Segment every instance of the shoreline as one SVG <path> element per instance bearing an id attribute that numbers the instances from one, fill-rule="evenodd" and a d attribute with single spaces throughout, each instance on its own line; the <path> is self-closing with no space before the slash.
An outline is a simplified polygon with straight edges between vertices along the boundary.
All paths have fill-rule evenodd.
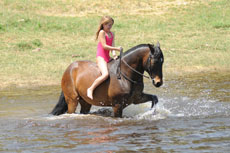
<path id="1" fill-rule="evenodd" d="M 229 70 L 226 68 L 202 68 L 196 69 L 198 68 L 192 68 L 188 69 L 187 67 L 186 69 L 180 68 L 182 69 L 176 68 L 178 69 L 173 68 L 169 69 L 169 68 L 165 70 L 163 68 L 163 74 L 164 80 L 169 80 L 173 78 L 174 79 L 182 77 L 190 77 L 202 75 L 207 74 L 212 74 L 223 75 L 230 74 L 230 70 Z M 58 87 L 58 85 L 61 89 L 61 76 L 60 79 L 49 79 L 45 80 L 41 78 L 41 80 L 33 80 L 27 81 L 18 79 L 16 83 L 12 83 L 12 81 L 6 82 L 0 86 L 0 92 L 3 91 L 13 90 L 24 89 L 33 89 L 47 87 L 55 86 Z M 12 78 L 8 80 L 13 80 Z M 148 75 L 146 72 L 145 73 Z"/>

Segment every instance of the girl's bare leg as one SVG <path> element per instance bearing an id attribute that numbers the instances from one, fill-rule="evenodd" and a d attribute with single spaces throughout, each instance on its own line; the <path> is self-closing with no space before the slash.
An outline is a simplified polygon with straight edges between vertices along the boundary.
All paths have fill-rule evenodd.
<path id="1" fill-rule="evenodd" d="M 97 59 L 97 64 L 100 70 L 102 75 L 97 78 L 93 83 L 87 90 L 87 96 L 92 99 L 93 99 L 93 92 L 96 87 L 108 78 L 108 76 L 109 76 L 107 63 L 102 57 L 98 56 Z"/>

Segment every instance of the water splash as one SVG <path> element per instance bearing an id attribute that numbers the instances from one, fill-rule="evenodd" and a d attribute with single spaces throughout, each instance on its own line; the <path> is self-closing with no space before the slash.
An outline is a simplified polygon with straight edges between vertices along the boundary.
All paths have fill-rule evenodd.
<path id="1" fill-rule="evenodd" d="M 162 103 L 163 107 L 171 112 L 169 115 L 170 116 L 185 117 L 200 117 L 215 116 L 222 115 L 220 116 L 230 115 L 230 104 L 228 103 L 218 102 L 220 101 L 208 99 L 203 98 L 193 99 L 186 97 L 173 97 L 175 98 L 160 99 Z"/>
<path id="2" fill-rule="evenodd" d="M 170 97 L 159 98 L 159 103 L 151 110 L 151 102 L 143 104 L 137 105 L 131 105 L 123 110 L 123 118 L 113 118 L 113 112 L 112 108 L 108 107 L 99 107 L 93 106 L 90 114 L 87 115 L 79 114 L 79 107 L 76 114 L 65 114 L 58 116 L 49 115 L 41 116 L 34 116 L 31 118 L 26 118 L 24 119 L 39 120 L 46 120 L 50 121 L 61 120 L 96 120 L 111 123 L 116 123 L 130 121 L 134 122 L 143 120 L 150 121 L 154 121 L 168 118 L 169 117 L 201 117 L 199 118 L 210 116 L 226 116 L 230 115 L 230 104 L 217 101 L 218 100 L 208 100 L 204 98 L 200 98 L 196 99 L 183 96 L 179 97 L 180 96 Z"/>

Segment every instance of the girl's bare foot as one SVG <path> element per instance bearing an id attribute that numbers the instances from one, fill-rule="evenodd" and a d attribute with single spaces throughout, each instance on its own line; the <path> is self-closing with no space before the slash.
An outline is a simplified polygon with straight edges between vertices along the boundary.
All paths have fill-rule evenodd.
<path id="1" fill-rule="evenodd" d="M 91 89 L 89 87 L 87 90 L 87 96 L 91 99 L 93 99 L 93 93 Z"/>

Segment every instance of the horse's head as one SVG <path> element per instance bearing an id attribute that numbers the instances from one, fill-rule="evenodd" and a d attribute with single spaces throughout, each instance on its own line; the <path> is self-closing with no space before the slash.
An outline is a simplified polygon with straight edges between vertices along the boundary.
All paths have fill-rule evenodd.
<path id="1" fill-rule="evenodd" d="M 159 41 L 156 45 L 156 46 L 149 44 L 148 44 L 150 49 L 149 56 L 146 63 L 145 68 L 146 72 L 147 71 L 151 78 L 154 85 L 154 86 L 159 87 L 163 84 L 163 77 L 162 68 L 164 60 L 164 57 L 162 51 L 161 52 Z"/>

